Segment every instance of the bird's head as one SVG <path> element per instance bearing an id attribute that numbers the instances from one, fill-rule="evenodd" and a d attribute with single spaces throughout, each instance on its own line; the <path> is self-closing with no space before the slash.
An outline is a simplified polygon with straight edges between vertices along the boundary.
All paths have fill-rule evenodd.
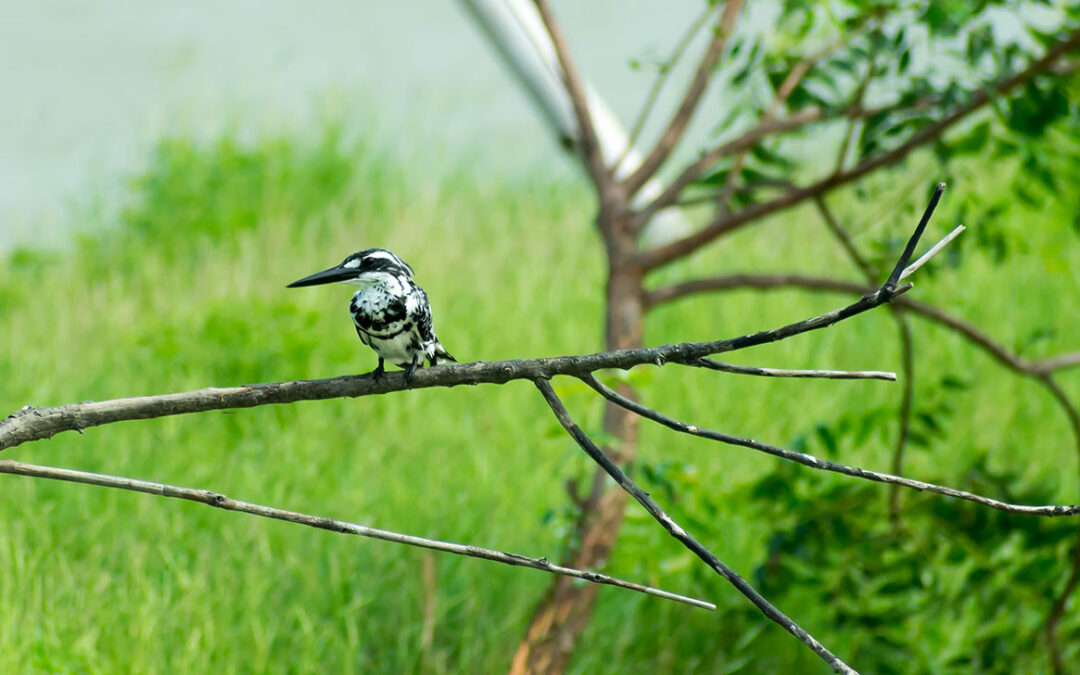
<path id="1" fill-rule="evenodd" d="M 388 282 L 402 278 L 411 279 L 413 271 L 410 266 L 390 251 L 378 248 L 373 248 L 351 254 L 340 264 L 290 283 L 288 288 L 318 285 L 336 282 L 349 283 L 362 286 Z"/>

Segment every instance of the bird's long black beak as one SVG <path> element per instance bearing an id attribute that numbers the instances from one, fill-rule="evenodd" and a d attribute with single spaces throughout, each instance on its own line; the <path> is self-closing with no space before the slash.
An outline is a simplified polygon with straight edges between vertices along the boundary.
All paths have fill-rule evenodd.
<path id="1" fill-rule="evenodd" d="M 288 288 L 310 286 L 345 281 L 356 277 L 357 273 L 356 269 L 348 268 L 339 265 L 334 267 L 318 272 L 293 282 L 287 285 Z"/>

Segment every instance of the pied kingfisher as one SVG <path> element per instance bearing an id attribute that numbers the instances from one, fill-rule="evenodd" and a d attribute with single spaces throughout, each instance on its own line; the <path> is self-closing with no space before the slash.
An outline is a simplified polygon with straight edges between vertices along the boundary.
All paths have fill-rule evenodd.
<path id="1" fill-rule="evenodd" d="M 392 252 L 377 247 L 350 254 L 341 264 L 288 284 L 289 288 L 341 282 L 357 285 L 361 288 L 352 297 L 349 307 L 357 334 L 362 342 L 372 348 L 379 357 L 378 367 L 372 373 L 377 381 L 384 373 L 384 359 L 406 370 L 406 381 L 411 384 L 416 368 L 422 366 L 425 357 L 432 367 L 442 361 L 456 361 L 440 343 L 434 332 L 430 305 L 425 291 L 413 281 L 411 267 Z"/>

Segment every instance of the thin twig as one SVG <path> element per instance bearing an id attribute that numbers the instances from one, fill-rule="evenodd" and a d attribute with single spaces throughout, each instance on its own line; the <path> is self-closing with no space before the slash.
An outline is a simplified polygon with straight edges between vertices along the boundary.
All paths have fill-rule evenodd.
<path id="1" fill-rule="evenodd" d="M 867 73 L 856 90 L 852 102 L 852 108 L 861 108 L 868 88 L 876 72 L 876 60 L 878 52 L 875 42 L 869 56 L 869 63 Z M 841 173 L 846 159 L 855 128 L 860 118 L 852 115 L 848 120 L 838 153 L 834 173 Z"/>
<path id="2" fill-rule="evenodd" d="M 1058 640 L 1058 627 L 1069 600 L 1080 583 L 1080 540 L 1078 540 L 1072 556 L 1070 574 L 1059 596 L 1054 600 L 1047 620 L 1046 629 L 1050 649 L 1052 666 L 1056 675 L 1065 675 L 1066 670 Z M 1048 372 L 1037 378 L 1047 389 L 1066 413 L 1073 435 L 1077 453 L 1080 457 L 1080 410 Z"/>
<path id="3" fill-rule="evenodd" d="M 592 120 L 584 85 L 572 59 L 562 31 L 552 14 L 546 0 L 534 0 L 535 4 L 551 40 L 560 65 L 565 86 L 572 105 L 579 132 L 578 144 L 584 165 L 599 194 L 603 194 L 608 189 L 613 180 L 604 163 L 600 146 Z"/>
<path id="4" fill-rule="evenodd" d="M 915 371 L 913 338 L 909 322 L 902 312 L 894 309 L 894 315 L 898 324 L 901 346 L 901 366 L 904 378 L 900 407 L 898 413 L 898 432 L 893 450 L 892 473 L 898 476 L 902 475 L 904 455 L 909 437 L 914 401 Z M 900 486 L 894 484 L 889 495 L 890 516 L 894 526 L 899 527 L 901 518 L 901 503 Z"/>
<path id="5" fill-rule="evenodd" d="M 901 255 L 900 261 L 896 264 L 885 283 L 885 287 L 892 287 L 897 284 L 901 275 L 907 268 L 910 260 L 935 210 L 946 187 L 946 183 L 938 182 L 928 204 L 917 226 L 914 234 L 909 238 Z M 944 248 L 944 244 L 949 242 L 943 240 L 929 249 L 935 254 Z M 921 260 L 919 264 L 923 264 L 933 256 L 924 256 L 925 260 Z M 946 239 L 951 240 L 951 235 L 947 235 Z"/>
<path id="6" fill-rule="evenodd" d="M 769 123 L 775 118 L 776 114 L 808 73 L 821 59 L 830 54 L 842 44 L 851 38 L 853 33 L 849 32 L 840 39 L 834 41 L 814 53 L 807 56 L 794 65 L 778 88 L 774 99 L 759 120 L 759 125 Z M 737 183 L 749 151 L 747 147 L 738 153 L 726 178 L 725 183 L 716 201 L 721 213 L 728 213 L 730 201 L 737 189 Z"/>
<path id="7" fill-rule="evenodd" d="M 730 583 L 756 606 L 771 620 L 777 623 L 806 645 L 820 657 L 837 673 L 855 673 L 855 671 L 833 654 L 791 619 L 774 606 L 736 573 L 680 526 L 646 493 L 639 488 L 576 424 L 547 380 L 538 378 L 535 383 L 560 424 L 581 448 L 598 464 L 631 496 L 676 539 Z"/>
<path id="8" fill-rule="evenodd" d="M 677 44 L 669 60 L 662 66 L 630 131 L 625 149 L 618 159 L 612 166 L 613 171 L 617 170 L 623 163 L 630 152 L 634 147 L 663 87 L 667 82 L 674 67 L 680 60 L 688 47 L 715 9 L 712 5 L 706 5 L 705 9 L 693 23 L 682 38 Z"/>
<path id="9" fill-rule="evenodd" d="M 639 415 L 679 432 L 727 444 L 748 448 L 813 468 L 847 475 L 877 482 L 896 485 L 919 491 L 924 491 L 973 502 L 984 506 L 1011 513 L 1048 517 L 1071 516 L 1080 514 L 1080 505 L 1043 505 L 1033 506 L 1008 503 L 961 490 L 850 466 L 818 458 L 810 454 L 788 450 L 750 439 L 707 429 L 669 417 L 619 394 L 600 382 L 595 376 L 590 374 L 581 379 L 608 400 Z"/>
<path id="10" fill-rule="evenodd" d="M 627 195 L 632 196 L 651 178 L 664 163 L 678 144 L 687 128 L 706 90 L 715 68 L 726 46 L 727 40 L 733 32 L 735 23 L 742 5 L 742 0 L 727 0 L 719 24 L 682 100 L 671 120 L 653 148 L 631 175 L 622 182 Z"/>
<path id="11" fill-rule="evenodd" d="M 713 603 L 618 579 L 596 572 L 565 567 L 551 563 L 545 558 L 534 558 L 473 546 L 408 535 L 333 519 L 280 509 L 233 499 L 215 492 L 103 474 L 29 464 L 8 460 L 0 460 L 0 473 L 79 483 L 192 501 L 216 508 L 294 523 L 325 530 L 375 539 L 448 553 L 487 560 L 513 566 L 524 567 L 635 591 L 706 609 L 716 610 Z"/>
<path id="12" fill-rule="evenodd" d="M 737 365 L 721 362 L 707 358 L 703 358 L 694 363 L 688 364 L 728 373 L 768 377 L 791 378 L 808 378 L 854 380 L 872 379 L 877 380 L 896 381 L 897 377 L 896 373 L 884 371 L 849 371 L 813 369 L 809 370 L 791 369 L 778 369 Z"/>
<path id="13" fill-rule="evenodd" d="M 909 277 L 927 262 L 943 248 L 959 235 L 966 230 L 965 225 L 958 225 L 955 229 L 938 242 L 922 256 L 913 263 L 903 270 L 899 276 L 898 281 L 902 281 Z"/>
<path id="14" fill-rule="evenodd" d="M 646 295 L 646 305 L 650 308 L 700 293 L 749 289 L 755 290 L 798 289 L 859 295 L 870 292 L 874 287 L 849 281 L 795 274 L 733 274 L 723 276 L 693 280 L 654 290 Z M 902 296 L 894 299 L 892 305 L 944 326 L 962 335 L 1004 366 L 1016 372 L 1032 376 L 1043 375 L 1074 367 L 1080 363 L 1080 352 L 1072 352 L 1040 360 L 1030 360 L 1013 353 L 970 323 L 952 315 L 937 307 Z"/>
<path id="15" fill-rule="evenodd" d="M 908 319 L 896 306 L 890 306 L 891 313 L 897 323 L 901 345 L 901 361 L 903 376 L 901 402 L 898 412 L 898 430 L 893 452 L 892 473 L 898 476 L 903 474 L 903 460 L 910 433 L 914 396 L 915 370 L 913 337 Z M 876 274 L 871 266 L 858 250 L 848 232 L 836 219 L 827 205 L 824 196 L 818 195 L 815 199 L 815 203 L 827 227 L 841 245 L 851 260 L 871 284 L 875 281 Z M 900 486 L 892 485 L 889 496 L 889 511 L 894 527 L 899 527 L 901 515 L 901 493 Z M 943 239 L 940 247 L 935 245 L 925 257 L 932 257 L 946 244 L 954 238 L 955 233 Z"/>

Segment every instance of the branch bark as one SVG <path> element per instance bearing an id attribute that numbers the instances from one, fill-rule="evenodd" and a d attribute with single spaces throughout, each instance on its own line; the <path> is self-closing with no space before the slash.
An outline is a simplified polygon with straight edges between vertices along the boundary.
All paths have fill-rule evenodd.
<path id="1" fill-rule="evenodd" d="M 345 376 L 326 379 L 289 381 L 220 388 L 214 387 L 181 393 L 135 397 L 40 408 L 25 407 L 0 422 L 0 451 L 28 442 L 47 438 L 64 431 L 77 431 L 115 422 L 201 412 L 334 398 L 367 396 L 411 389 L 483 384 L 503 384 L 512 380 L 548 378 L 558 375 L 583 375 L 606 368 L 628 369 L 639 365 L 671 363 L 691 364 L 700 358 L 768 343 L 829 326 L 888 302 L 910 289 L 911 284 L 897 287 L 876 289 L 848 306 L 775 329 L 709 342 L 671 344 L 648 348 L 626 349 L 571 356 L 453 364 L 417 370 L 410 387 L 403 372 L 387 373 L 377 381 L 371 375 Z"/>
<path id="2" fill-rule="evenodd" d="M 897 381 L 896 373 L 884 371 L 847 371 L 814 369 L 810 370 L 798 369 L 778 369 L 737 365 L 721 362 L 707 358 L 701 358 L 697 363 L 689 364 L 722 372 L 766 377 L 858 380 L 871 379 L 889 381 Z"/>
<path id="3" fill-rule="evenodd" d="M 533 558 L 480 547 L 424 538 L 365 526 L 329 518 L 280 509 L 233 499 L 216 492 L 110 475 L 22 463 L 11 460 L 0 460 L 0 473 L 92 485 L 196 502 L 216 508 L 279 520 L 344 534 L 348 534 L 463 556 L 483 559 L 507 565 L 530 568 L 599 584 L 614 586 L 710 610 L 717 609 L 713 603 L 626 581 L 593 571 L 575 569 L 552 564 L 545 558 Z"/>
<path id="4" fill-rule="evenodd" d="M 1006 512 L 1026 515 L 1050 517 L 1071 516 L 1080 514 L 1080 505 L 1024 505 L 1008 503 L 965 491 L 889 474 L 885 474 L 821 459 L 808 454 L 789 450 L 750 439 L 707 429 L 669 417 L 619 394 L 604 385 L 591 374 L 581 379 L 608 400 L 646 418 L 679 432 L 727 444 L 748 448 L 816 469 L 838 473 L 877 482 L 904 487 L 918 491 L 924 491 L 964 500 Z"/>
<path id="5" fill-rule="evenodd" d="M 795 289 L 862 295 L 872 288 L 863 284 L 843 280 L 794 274 L 734 274 L 694 280 L 657 289 L 647 294 L 646 303 L 651 308 L 698 293 L 750 289 L 756 290 Z M 906 297 L 899 297 L 892 300 L 892 305 L 942 325 L 962 335 L 1008 369 L 1031 376 L 1046 375 L 1080 365 L 1080 352 L 1064 354 L 1039 360 L 1030 360 L 1014 354 L 970 323 L 952 315 L 935 306 Z"/>
<path id="6" fill-rule="evenodd" d="M 771 604 L 733 570 L 727 566 L 672 519 L 613 462 L 591 440 L 574 421 L 546 379 L 537 379 L 535 383 L 560 424 L 582 449 L 614 479 L 619 486 L 643 506 L 649 514 L 667 530 L 670 534 L 731 584 L 771 620 L 779 624 L 823 659 L 835 672 L 852 674 L 856 672 L 827 649 L 796 623 Z"/>
<path id="7" fill-rule="evenodd" d="M 572 105 L 579 131 L 578 144 L 583 163 L 593 183 L 599 191 L 606 190 L 613 180 L 605 165 L 590 112 L 584 86 L 571 57 L 561 28 L 554 19 L 546 0 L 533 0 L 550 37 L 561 67 L 564 83 Z"/>
<path id="8" fill-rule="evenodd" d="M 654 147 L 634 172 L 622 182 L 627 195 L 632 196 L 657 172 L 677 146 L 690 122 L 703 96 L 728 39 L 732 32 L 743 0 L 727 0 L 717 29 L 676 112 Z"/>

